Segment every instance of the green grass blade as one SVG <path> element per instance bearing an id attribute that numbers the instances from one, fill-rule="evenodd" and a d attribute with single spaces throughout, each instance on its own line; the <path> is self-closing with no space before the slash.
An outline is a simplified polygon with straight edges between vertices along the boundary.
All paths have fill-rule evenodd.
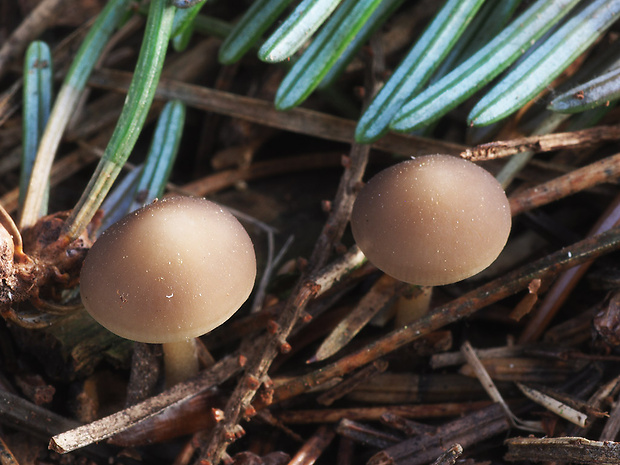
<path id="1" fill-rule="evenodd" d="M 607 105 L 611 102 L 620 98 L 620 68 L 616 68 L 605 73 L 583 84 L 573 88 L 554 98 L 549 105 L 548 109 L 553 111 L 567 113 L 576 113 L 597 107 Z"/>
<path id="2" fill-rule="evenodd" d="M 323 77 L 356 35 L 382 0 L 345 0 L 332 16 L 292 68 L 284 78 L 276 94 L 275 103 L 277 109 L 282 110 L 293 108 L 305 100 L 320 83 Z"/>
<path id="3" fill-rule="evenodd" d="M 201 4 L 201 3 L 205 3 L 205 0 L 171 0 L 171 4 L 176 7 L 180 9 L 188 9 Z"/>
<path id="4" fill-rule="evenodd" d="M 20 220 L 20 229 L 32 226 L 39 217 L 45 198 L 46 188 L 55 154 L 65 129 L 90 74 L 110 36 L 117 26 L 127 13 L 131 0 L 112 0 L 107 3 L 85 38 L 69 70 L 52 109 L 47 125 L 41 138 L 37 155 L 33 166 Z"/>
<path id="5" fill-rule="evenodd" d="M 176 52 L 181 52 L 185 50 L 189 44 L 194 32 L 193 27 L 189 27 L 184 29 L 178 34 L 172 38 L 172 43 L 173 47 Z M 177 10 L 180 11 L 188 11 L 186 10 Z"/>
<path id="6" fill-rule="evenodd" d="M 177 154 L 185 118 L 185 105 L 179 101 L 171 101 L 166 104 L 160 115 L 145 163 L 136 167 L 128 172 L 113 188 L 106 197 L 101 207 L 104 215 L 99 232 L 104 230 L 130 212 L 151 202 L 156 198 L 162 195 Z"/>
<path id="7" fill-rule="evenodd" d="M 438 68 L 430 82 L 436 82 L 470 57 L 501 32 L 512 16 L 514 12 L 521 2 L 521 0 L 505 0 L 501 1 L 490 1 L 484 4 L 476 16 L 446 58 Z"/>
<path id="8" fill-rule="evenodd" d="M 151 202 L 162 195 L 178 152 L 185 120 L 185 105 L 176 99 L 166 104 L 159 118 L 146 161 L 136 189 L 134 201 L 129 211 L 131 211 Z"/>
<path id="9" fill-rule="evenodd" d="M 448 0 L 398 67 L 368 107 L 362 116 L 357 126 L 355 136 L 357 143 L 370 143 L 376 140 L 386 133 L 390 122 L 405 101 L 409 98 L 428 80 L 463 32 L 482 4 L 482 0 Z"/>
<path id="10" fill-rule="evenodd" d="M 147 21 L 146 28 L 134 74 L 118 123 L 92 178 L 66 223 L 65 232 L 68 239 L 75 239 L 86 227 L 96 212 L 130 154 L 141 131 L 153 99 L 164 61 L 172 27 L 175 10 L 174 6 L 169 5 L 169 0 L 152 0 Z"/>
<path id="11" fill-rule="evenodd" d="M 425 126 L 437 120 L 485 85 L 514 62 L 539 38 L 572 9 L 579 0 L 539 0 L 518 17 L 490 42 L 462 64 L 436 83 L 418 95 L 402 107 L 392 121 L 391 126 L 396 131 L 408 132 Z"/>
<path id="12" fill-rule="evenodd" d="M 208 2 L 204 1 L 189 8 L 179 9 L 175 12 L 171 36 L 173 39 L 173 44 L 175 51 L 183 51 L 187 46 L 191 38 L 193 30 L 193 23 L 201 8 Z"/>
<path id="13" fill-rule="evenodd" d="M 285 60 L 294 54 L 297 50 L 303 46 L 305 42 L 323 23 L 339 4 L 342 0 L 303 0 L 285 21 L 266 41 L 260 49 L 258 55 L 261 60 L 268 62 L 277 62 Z"/>
<path id="14" fill-rule="evenodd" d="M 541 45 L 525 60 L 516 67 L 482 98 L 472 110 L 467 121 L 473 125 L 487 125 L 500 120 L 515 112 L 532 99 L 558 76 L 620 17 L 620 0 L 596 0 L 568 21 Z"/>
<path id="15" fill-rule="evenodd" d="M 133 195 L 136 191 L 136 186 L 144 165 L 139 165 L 132 168 L 123 178 L 119 180 L 109 192 L 101 206 L 103 212 L 103 216 L 99 230 L 97 232 L 98 235 L 126 215 L 133 201 Z"/>
<path id="16" fill-rule="evenodd" d="M 195 18 L 193 26 L 195 31 L 202 34 L 224 39 L 231 34 L 233 27 L 227 22 L 211 16 L 199 15 Z"/>
<path id="17" fill-rule="evenodd" d="M 370 37 L 395 11 L 405 0 L 383 0 L 368 19 L 359 32 L 352 40 L 334 64 L 335 65 L 331 66 L 319 85 L 319 89 L 325 89 L 334 83 L 357 53 L 362 46 Z"/>
<path id="18" fill-rule="evenodd" d="M 223 43 L 219 51 L 219 61 L 224 64 L 231 64 L 237 61 L 260 40 L 265 31 L 272 25 L 277 18 L 285 9 L 290 4 L 292 0 L 256 0 L 250 7 L 236 24 L 230 34 Z"/>
<path id="19" fill-rule="evenodd" d="M 22 156 L 19 191 L 19 211 L 21 212 L 40 140 L 45 126 L 48 120 L 51 107 L 53 82 L 52 59 L 50 50 L 46 42 L 36 41 L 31 43 L 26 52 L 24 67 L 22 132 Z M 41 205 L 40 215 L 45 215 L 47 210 L 47 202 L 45 198 Z M 49 187 L 47 187 L 45 193 L 46 198 Z"/>

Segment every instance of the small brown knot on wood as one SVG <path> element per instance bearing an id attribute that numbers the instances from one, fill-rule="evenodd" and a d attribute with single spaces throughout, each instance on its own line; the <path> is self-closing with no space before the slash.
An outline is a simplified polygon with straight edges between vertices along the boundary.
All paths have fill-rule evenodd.
<path id="1" fill-rule="evenodd" d="M 246 407 L 244 411 L 244 418 L 247 420 L 251 418 L 256 415 L 257 412 L 255 408 L 251 405 L 247 407 Z"/>
<path id="2" fill-rule="evenodd" d="M 251 375 L 250 374 L 247 378 L 247 387 L 250 389 L 254 390 L 258 389 L 261 383 L 260 382 L 257 378 Z"/>
<path id="3" fill-rule="evenodd" d="M 281 342 L 278 348 L 278 349 L 281 354 L 285 354 L 290 353 L 290 352 L 292 349 L 291 345 L 286 341 L 282 341 L 284 342 Z"/>
<path id="4" fill-rule="evenodd" d="M 216 408 L 212 408 L 211 411 L 213 418 L 215 421 L 216 422 L 220 422 L 225 419 L 225 414 L 223 410 Z"/>

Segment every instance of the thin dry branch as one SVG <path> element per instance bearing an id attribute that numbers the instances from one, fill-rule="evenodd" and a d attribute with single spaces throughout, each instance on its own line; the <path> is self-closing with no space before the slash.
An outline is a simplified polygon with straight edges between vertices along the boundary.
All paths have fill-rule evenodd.
<path id="1" fill-rule="evenodd" d="M 574 149 L 592 146 L 602 142 L 620 140 L 620 125 L 613 126 L 603 126 L 571 132 L 549 134 L 524 137 L 506 141 L 496 141 L 479 145 L 473 148 L 463 151 L 459 156 L 472 161 L 479 161 L 488 160 L 510 156 L 522 152 L 530 152 L 534 153 L 545 152 L 562 149 Z"/>
<path id="2" fill-rule="evenodd" d="M 167 407 L 180 402 L 223 382 L 241 369 L 238 357 L 229 355 L 218 362 L 208 370 L 204 371 L 195 378 L 186 382 L 177 384 L 171 389 L 109 416 L 54 436 L 50 441 L 49 448 L 59 453 L 66 453 L 103 440 L 132 426 L 160 412 Z"/>
<path id="3" fill-rule="evenodd" d="M 327 426 L 321 426 L 309 440 L 304 443 L 289 463 L 289 465 L 312 465 L 331 443 L 335 436 L 335 431 Z"/>
<path id="4" fill-rule="evenodd" d="M 349 419 L 346 417 L 340 419 L 336 431 L 341 436 L 363 444 L 370 445 L 379 448 L 385 448 L 398 443 L 399 439 L 398 436 L 358 422 Z"/>
<path id="5" fill-rule="evenodd" d="M 410 285 L 396 280 L 388 275 L 383 275 L 373 286 L 370 290 L 360 301 L 352 311 L 344 318 L 340 322 L 318 348 L 314 356 L 309 359 L 307 363 L 312 363 L 324 360 L 332 356 L 348 344 L 366 325 L 377 313 L 384 309 L 387 310 L 402 294 Z"/>
<path id="6" fill-rule="evenodd" d="M 519 339 L 520 343 L 528 343 L 537 340 L 545 331 L 553 318 L 557 313 L 581 278 L 586 272 L 593 262 L 588 261 L 570 269 L 566 270 L 555 282 L 551 288 L 547 291 L 543 300 L 539 306 L 532 312 L 531 316 Z M 615 199 L 608 207 L 591 230 L 589 234 L 593 235 L 608 230 L 620 224 L 620 195 L 617 195 Z"/>
<path id="7" fill-rule="evenodd" d="M 61 12 L 65 4 L 71 3 L 66 0 L 44 0 L 32 11 L 4 43 L 0 51 L 0 77 L 6 72 L 8 64 L 23 53 L 30 42 L 34 40 L 41 35 L 44 30 L 53 23 Z"/>
<path id="8" fill-rule="evenodd" d="M 539 438 L 521 438 L 509 438 L 505 443 L 508 447 L 508 451 L 504 458 L 509 461 L 548 461 L 557 462 L 605 465 L 613 465 L 620 464 L 620 443 L 609 441 L 594 441 L 579 437 Z"/>
<path id="9" fill-rule="evenodd" d="M 212 194 L 225 188 L 233 186 L 240 181 L 245 181 L 287 173 L 340 166 L 342 152 L 320 152 L 291 157 L 283 157 L 272 160 L 260 161 L 235 169 L 226 170 L 215 173 L 191 182 L 182 186 L 183 192 L 197 196 L 204 196 Z"/>
<path id="10" fill-rule="evenodd" d="M 433 465 L 454 465 L 463 452 L 463 447 L 459 444 L 455 444 L 440 455 L 433 463 Z"/>
<path id="11" fill-rule="evenodd" d="M 501 407 L 496 403 L 485 408 L 441 426 L 437 429 L 436 434 L 416 437 L 407 439 L 376 454 L 368 460 L 368 465 L 420 465 L 432 462 L 445 451 L 446 445 L 458 443 L 465 448 L 509 429 L 510 424 Z"/>
<path id="12" fill-rule="evenodd" d="M 620 154 L 616 154 L 583 167 L 564 175 L 520 192 L 509 199 L 512 215 L 514 216 L 590 188 L 602 183 L 609 182 L 620 176 Z"/>
<path id="13" fill-rule="evenodd" d="M 616 227 L 601 234 L 585 239 L 490 282 L 448 303 L 433 310 L 427 315 L 406 327 L 398 329 L 325 367 L 294 379 L 278 388 L 274 394 L 274 401 L 280 401 L 300 394 L 337 376 L 342 376 L 395 350 L 449 324 L 467 317 L 481 309 L 526 288 L 532 279 L 550 277 L 572 267 L 616 250 L 620 249 L 620 227 Z"/>
<path id="14" fill-rule="evenodd" d="M 200 463 L 219 463 L 225 453 L 227 445 L 243 433 L 239 425 L 240 418 L 252 411 L 250 404 L 259 388 L 266 380 L 267 372 L 277 354 L 290 351 L 287 339 L 294 326 L 303 314 L 310 300 L 318 295 L 324 275 L 321 271 L 341 237 L 349 220 L 356 193 L 356 188 L 360 183 L 367 163 L 369 152 L 369 146 L 352 145 L 351 156 L 347 161 L 336 195 L 333 209 L 317 241 L 312 255 L 309 261 L 306 276 L 302 276 L 292 293 L 278 321 L 273 323 L 271 334 L 263 339 L 262 349 L 249 356 L 246 370 L 229 399 L 225 411 L 224 419 L 217 424 L 213 431 L 208 445 L 199 458 Z"/>
<path id="15" fill-rule="evenodd" d="M 284 112 L 276 111 L 271 102 L 207 88 L 168 79 L 161 78 L 155 98 L 167 100 L 179 99 L 191 107 L 226 115 L 263 125 L 329 140 L 350 143 L 354 142 L 355 121 L 346 119 L 307 109 L 298 108 Z M 458 155 L 466 148 L 462 145 L 419 137 L 390 133 L 372 145 L 374 148 L 404 156 L 410 156 L 418 154 L 439 153 Z M 122 92 L 127 92 L 132 75 L 131 73 L 107 69 L 93 72 L 89 81 L 91 86 Z"/>
<path id="16" fill-rule="evenodd" d="M 407 419 L 437 418 L 455 416 L 479 410 L 490 405 L 491 401 L 468 401 L 466 402 L 458 402 L 423 404 L 407 405 L 398 405 L 328 409 L 294 410 L 286 410 L 278 414 L 277 418 L 284 423 L 291 424 L 332 423 L 339 421 L 343 418 L 360 421 L 379 421 L 385 413 L 389 413 Z"/>

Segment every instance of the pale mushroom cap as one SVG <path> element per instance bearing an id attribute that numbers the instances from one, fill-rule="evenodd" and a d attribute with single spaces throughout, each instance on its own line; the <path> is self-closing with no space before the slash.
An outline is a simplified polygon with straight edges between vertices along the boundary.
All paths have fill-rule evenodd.
<path id="1" fill-rule="evenodd" d="M 429 155 L 402 162 L 379 173 L 368 182 L 358 195 L 353 209 L 351 222 L 353 235 L 359 247 L 373 264 L 386 273 L 400 280 L 414 284 L 434 286 L 452 283 L 470 277 L 486 268 L 497 258 L 507 241 L 511 226 L 510 206 L 502 187 L 490 173 L 474 164 L 459 158 L 445 155 Z"/>
<path id="2" fill-rule="evenodd" d="M 176 197 L 156 202 L 136 211 L 108 228 L 96 241 L 86 257 L 81 274 L 81 294 L 84 305 L 93 318 L 109 330 L 123 337 L 140 342 L 157 343 L 175 342 L 207 333 L 227 320 L 247 299 L 253 287 L 256 274 L 255 254 L 251 240 L 244 228 L 230 212 L 207 200 L 188 197 Z"/>

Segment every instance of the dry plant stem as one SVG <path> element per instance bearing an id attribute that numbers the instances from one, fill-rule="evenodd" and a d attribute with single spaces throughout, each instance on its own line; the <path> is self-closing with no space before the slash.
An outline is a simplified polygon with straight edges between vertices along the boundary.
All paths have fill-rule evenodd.
<path id="1" fill-rule="evenodd" d="M 529 151 L 525 151 L 515 155 L 508 160 L 495 176 L 495 177 L 506 190 L 515 178 L 533 158 L 535 152 Z M 569 116 L 568 114 L 553 113 L 543 119 L 543 120 L 534 131 L 534 135 L 541 135 L 553 133 Z"/>
<path id="2" fill-rule="evenodd" d="M 340 166 L 342 152 L 321 152 L 289 157 L 284 157 L 273 160 L 261 161 L 235 169 L 220 171 L 182 186 L 182 191 L 198 196 L 205 196 L 235 185 L 240 181 L 246 181 L 285 173 L 304 172 L 308 170 Z"/>
<path id="3" fill-rule="evenodd" d="M 339 438 L 338 453 L 337 451 L 336 465 L 353 465 L 355 462 L 354 454 L 355 452 L 355 445 L 353 441 L 347 438 L 341 437 L 343 438 Z"/>
<path id="4" fill-rule="evenodd" d="M 569 295 L 572 290 L 576 285 L 592 263 L 590 260 L 580 265 L 568 270 L 559 277 L 553 285 L 547 292 L 539 307 L 533 312 L 531 317 L 519 338 L 519 343 L 528 343 L 536 340 L 542 335 Z M 620 196 L 619 194 L 591 230 L 590 236 L 607 230 L 620 224 Z"/>
<path id="5" fill-rule="evenodd" d="M 328 406 L 345 395 L 353 390 L 358 384 L 371 378 L 377 374 L 385 371 L 388 367 L 388 363 L 382 360 L 378 360 L 363 368 L 348 378 L 338 384 L 331 389 L 321 395 L 317 398 L 317 402 L 322 405 Z"/>
<path id="6" fill-rule="evenodd" d="M 507 346 L 503 347 L 486 349 L 476 349 L 476 353 L 479 359 L 498 358 L 516 357 L 521 355 L 528 349 L 532 349 L 532 346 Z M 430 365 L 433 370 L 436 370 L 450 366 L 459 365 L 466 363 L 465 357 L 461 351 L 457 352 L 442 353 L 431 356 Z"/>
<path id="7" fill-rule="evenodd" d="M 63 86 L 55 101 L 51 114 L 40 141 L 35 161 L 32 168 L 32 175 L 29 182 L 24 203 L 22 214 L 19 221 L 20 230 L 33 226 L 39 217 L 42 204 L 45 198 L 44 194 L 53 164 L 55 155 L 67 123 L 71 115 L 78 97 L 75 90 L 72 86 Z"/>
<path id="8" fill-rule="evenodd" d="M 602 183 L 609 182 L 620 175 L 620 153 L 580 168 L 569 173 L 520 192 L 509 198 L 512 215 L 515 216 L 519 214 L 574 194 Z"/>
<path id="9" fill-rule="evenodd" d="M 338 423 L 342 418 L 360 421 L 378 421 L 387 412 L 409 419 L 435 418 L 455 416 L 479 410 L 490 405 L 490 401 L 468 401 L 460 403 L 439 403 L 412 405 L 396 405 L 373 407 L 366 407 L 331 409 L 293 410 L 286 410 L 278 414 L 277 418 L 286 424 Z"/>
<path id="10" fill-rule="evenodd" d="M 179 437 L 200 432 L 208 431 L 214 426 L 216 419 L 215 411 L 222 405 L 222 401 L 216 389 L 208 389 L 190 398 L 167 407 L 159 413 L 109 438 L 106 442 L 112 445 L 122 447 L 137 447 L 157 443 L 166 442 Z"/>
<path id="11" fill-rule="evenodd" d="M 620 391 L 620 375 L 619 375 L 601 385 L 597 382 L 598 387 L 594 393 L 584 402 L 576 402 L 574 398 L 561 399 L 567 403 L 571 402 L 573 406 L 584 410 L 588 416 L 588 420 L 585 427 L 573 425 L 568 425 L 564 430 L 563 436 L 573 436 L 586 437 L 591 429 L 596 423 L 597 419 L 608 417 L 606 410 L 610 399 L 615 397 Z M 557 392 L 552 393 L 559 397 Z"/>
<path id="12" fill-rule="evenodd" d="M 0 463 L 3 465 L 19 465 L 19 463 L 4 440 L 0 436 Z"/>
<path id="13" fill-rule="evenodd" d="M 463 447 L 459 444 L 455 444 L 440 455 L 433 463 L 433 465 L 454 465 L 463 452 Z"/>
<path id="14" fill-rule="evenodd" d="M 381 415 L 380 419 L 381 423 L 387 426 L 401 431 L 408 437 L 425 434 L 431 435 L 432 434 L 436 434 L 437 428 L 426 424 L 406 419 L 389 411 Z"/>
<path id="15" fill-rule="evenodd" d="M 475 375 L 491 399 L 502 407 L 506 416 L 510 421 L 513 426 L 517 426 L 522 422 L 513 414 L 501 395 L 495 384 L 479 359 L 470 343 L 467 340 L 461 347 L 462 352 L 467 361 L 468 365 L 472 368 Z"/>
<path id="16" fill-rule="evenodd" d="M 526 386 L 521 383 L 517 383 L 517 385 L 523 394 L 531 400 L 544 407 L 548 410 L 578 426 L 585 427 L 587 415 L 539 391 Z"/>
<path id="17" fill-rule="evenodd" d="M 507 141 L 496 141 L 476 146 L 461 153 L 460 156 L 471 161 L 482 161 L 505 157 L 524 152 L 538 153 L 564 149 L 574 149 L 588 147 L 602 142 L 620 140 L 620 125 L 613 126 L 603 126 L 571 132 L 541 135 L 519 138 Z"/>
<path id="18" fill-rule="evenodd" d="M 609 441 L 594 441 L 579 437 L 539 438 L 524 438 L 511 438 L 505 441 L 508 451 L 504 459 L 510 461 L 549 461 L 559 463 L 572 463 L 613 465 L 620 464 L 620 443 Z"/>
<path id="19" fill-rule="evenodd" d="M 335 431 L 327 426 L 321 426 L 309 440 L 305 442 L 292 459 L 290 460 L 289 465 L 312 465 L 324 451 L 334 438 L 335 436 Z"/>
<path id="20" fill-rule="evenodd" d="M 620 226 L 581 241 L 496 279 L 444 305 L 434 309 L 427 315 L 410 325 L 392 332 L 355 352 L 325 367 L 295 379 L 279 387 L 274 394 L 274 401 L 280 401 L 300 394 L 337 376 L 342 376 L 397 349 L 447 325 L 467 317 L 481 309 L 526 288 L 532 279 L 551 277 L 567 269 L 611 252 L 620 249 Z"/>
<path id="21" fill-rule="evenodd" d="M 339 435 L 350 439 L 360 443 L 371 445 L 377 448 L 385 448 L 393 445 L 399 442 L 398 436 L 378 430 L 364 424 L 358 423 L 347 418 L 342 418 L 339 423 L 336 430 Z"/>
<path id="22" fill-rule="evenodd" d="M 133 342 L 133 347 L 131 363 L 130 374 L 126 393 L 125 408 L 144 400 L 153 395 L 161 371 L 159 361 L 151 349 L 152 345 L 144 343 Z"/>
<path id="23" fill-rule="evenodd" d="M 238 358 L 232 355 L 222 359 L 210 369 L 201 373 L 194 379 L 178 384 L 171 389 L 128 408 L 104 418 L 54 436 L 50 441 L 49 448 L 59 453 L 66 453 L 105 439 L 130 427 L 158 413 L 167 407 L 180 402 L 223 382 L 232 376 L 241 369 Z"/>
<path id="24" fill-rule="evenodd" d="M 610 412 L 609 411 L 609 416 L 601 433 L 600 438 L 601 441 L 611 441 L 615 440 L 618 435 L 620 431 L 620 399 L 617 395 L 612 408 Z"/>
<path id="25" fill-rule="evenodd" d="M 18 229 L 12 218 L 5 208 L 0 204 L 0 226 L 4 228 L 11 236 L 13 241 L 14 247 L 14 254 L 20 258 L 25 258 L 23 252 L 23 243 L 21 234 Z"/>
<path id="26" fill-rule="evenodd" d="M 21 90 L 23 86 L 23 80 L 17 79 L 4 93 L 0 95 L 0 126 L 4 127 L 6 122 L 21 108 L 22 95 Z"/>
<path id="27" fill-rule="evenodd" d="M 275 110 L 272 102 L 233 94 L 168 79 L 161 78 L 155 98 L 166 100 L 179 99 L 191 107 L 222 114 L 263 125 L 329 140 L 352 143 L 354 139 L 355 121 L 329 115 L 308 109 L 298 108 L 284 112 Z M 390 133 L 373 144 L 373 148 L 409 157 L 416 154 L 441 153 L 457 155 L 467 147 L 461 145 L 418 137 Z M 128 89 L 132 74 L 114 70 L 101 70 L 93 72 L 89 81 L 91 86 L 124 92 Z"/>
<path id="28" fill-rule="evenodd" d="M 484 368 L 495 381 L 520 382 L 547 384 L 552 384 L 566 382 L 578 372 L 584 369 L 587 364 L 582 360 L 574 359 L 564 360 L 560 360 L 556 358 L 546 358 L 542 356 L 538 357 L 505 358 L 495 359 L 489 359 L 483 364 Z M 477 375 L 468 363 L 460 369 L 459 373 L 465 376 L 472 376 Z"/>
<path id="29" fill-rule="evenodd" d="M 504 415 L 503 409 L 497 403 L 439 427 L 435 435 L 424 435 L 407 439 L 376 454 L 367 461 L 368 465 L 386 465 L 390 464 L 407 465 L 420 465 L 433 461 L 444 452 L 447 444 L 459 444 L 465 448 L 509 429 L 509 421 Z"/>
<path id="30" fill-rule="evenodd" d="M 43 0 L 25 19 L 4 43 L 0 51 L 0 77 L 4 75 L 11 60 L 21 56 L 30 42 L 40 36 L 45 29 L 54 22 L 56 18 L 65 4 L 71 4 L 66 0 Z"/>
<path id="31" fill-rule="evenodd" d="M 4 425 L 24 431 L 46 439 L 53 435 L 70 428 L 74 428 L 78 426 L 77 422 L 58 415 L 42 407 L 36 405 L 18 396 L 2 390 L 0 390 L 0 422 Z"/>
<path id="32" fill-rule="evenodd" d="M 319 237 L 309 261 L 310 275 L 318 272 L 327 262 L 341 238 L 349 221 L 356 196 L 358 187 L 361 183 L 368 161 L 370 146 L 366 145 L 353 144 L 351 150 L 350 157 L 342 159 L 345 170 L 339 183 L 332 209 Z"/>
<path id="33" fill-rule="evenodd" d="M 113 127 L 103 129 L 94 137 L 87 141 L 78 140 L 76 141 L 81 147 L 59 159 L 54 162 L 51 172 L 49 182 L 52 187 L 67 179 L 88 164 L 101 157 L 102 150 L 95 150 L 94 147 L 105 146 L 111 134 Z M 15 188 L 5 194 L 0 198 L 0 202 L 8 211 L 13 212 L 17 211 L 19 188 Z"/>
<path id="34" fill-rule="evenodd" d="M 273 334 L 265 340 L 264 347 L 257 350 L 253 356 L 249 357 L 245 373 L 238 383 L 227 404 L 225 411 L 225 418 L 217 424 L 213 431 L 208 445 L 201 455 L 198 461 L 206 461 L 214 464 L 219 463 L 228 445 L 235 436 L 238 423 L 243 413 L 253 399 L 276 355 L 281 351 L 288 351 L 287 338 L 309 302 L 318 294 L 322 287 L 316 276 L 324 266 L 341 236 L 349 220 L 356 193 L 356 187 L 361 181 L 367 163 L 370 147 L 354 144 L 351 151 L 350 163 L 345 164 L 345 171 L 342 176 L 336 195 L 333 208 L 317 242 L 308 265 L 308 273 L 299 280 L 280 317 L 274 326 Z"/>
<path id="35" fill-rule="evenodd" d="M 97 156 L 93 155 L 91 151 L 87 151 L 82 149 L 78 149 L 54 163 L 51 173 L 50 182 L 50 186 L 55 186 L 71 176 L 88 164 L 97 159 Z M 0 199 L 0 204 L 4 206 L 9 212 L 15 212 L 18 207 L 19 188 L 15 188 L 3 195 Z"/>
<path id="36" fill-rule="evenodd" d="M 324 360 L 335 354 L 349 343 L 366 325 L 378 312 L 384 309 L 388 309 L 400 297 L 402 293 L 409 285 L 394 279 L 387 275 L 383 275 L 373 286 L 370 290 L 360 301 L 352 311 L 343 319 L 323 342 L 317 350 L 315 354 L 307 363 L 312 363 Z"/>
<path id="37" fill-rule="evenodd" d="M 61 69 L 67 65 L 74 57 L 73 55 L 76 49 L 79 45 L 96 19 L 95 17 L 87 21 L 61 41 L 53 50 L 53 58 L 56 69 Z M 0 97 L 0 126 L 4 126 L 4 124 L 21 106 L 23 82 L 23 78 L 18 78 Z"/>

